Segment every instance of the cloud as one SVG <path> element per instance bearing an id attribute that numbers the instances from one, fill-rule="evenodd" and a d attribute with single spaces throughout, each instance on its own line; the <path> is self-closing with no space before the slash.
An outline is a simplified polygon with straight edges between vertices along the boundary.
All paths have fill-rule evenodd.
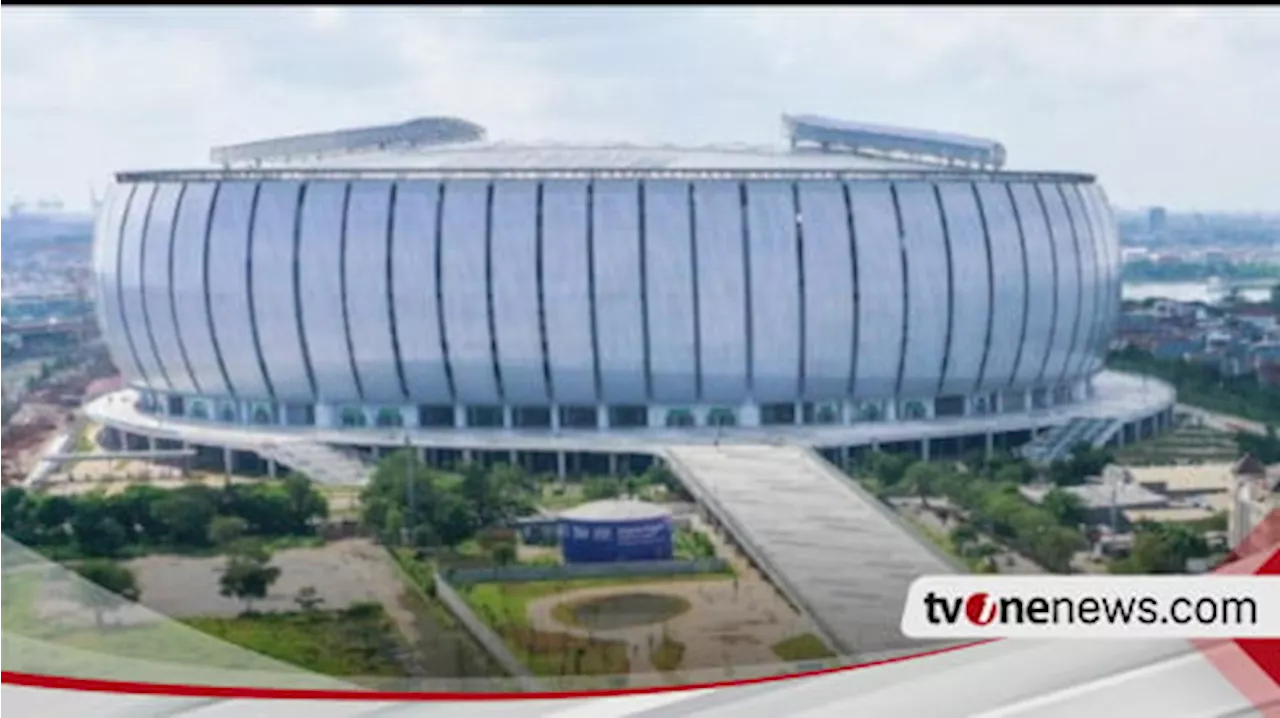
<path id="1" fill-rule="evenodd" d="M 1280 111 L 1280 14 L 1272 9 L 1021 9 L 661 8 L 295 8 L 246 8 L 118 9 L 4 8 L 0 76 L 4 83 L 6 197 L 56 195 L 83 205 L 87 181 L 102 183 L 117 169 L 204 164 L 209 146 L 279 134 L 402 120 L 429 114 L 455 114 L 484 123 L 495 137 L 517 140 L 777 141 L 780 112 L 807 112 L 994 136 L 1007 143 L 1014 166 L 1097 172 L 1118 204 L 1227 209 L 1280 209 L 1273 174 L 1280 157 L 1274 122 Z"/>

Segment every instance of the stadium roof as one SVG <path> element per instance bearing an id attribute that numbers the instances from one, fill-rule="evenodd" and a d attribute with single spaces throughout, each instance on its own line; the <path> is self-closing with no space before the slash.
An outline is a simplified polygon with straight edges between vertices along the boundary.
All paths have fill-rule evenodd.
<path id="1" fill-rule="evenodd" d="M 971 165 L 989 169 L 999 169 L 1005 163 L 1005 148 L 997 141 L 950 133 L 850 122 L 813 115 L 784 115 L 783 119 L 793 146 L 803 143 L 815 143 L 825 148 L 842 147 L 853 152 L 902 157 L 932 163 Z"/>
<path id="2" fill-rule="evenodd" d="M 691 179 L 733 177 L 827 178 L 831 176 L 913 177 L 976 179 L 995 170 L 862 156 L 848 152 L 824 152 L 806 147 L 789 150 L 784 146 L 720 145 L 691 146 L 612 144 L 528 144 L 497 142 L 475 142 L 411 148 L 388 148 L 383 150 L 335 155 L 266 159 L 253 164 L 219 168 L 120 172 L 121 181 L 202 181 L 249 179 L 402 179 L 420 177 L 530 178 L 627 177 Z M 1092 181 L 1093 177 L 1082 173 L 1049 172 L 1001 173 L 1002 177 L 1015 173 L 1031 181 Z"/>
<path id="3" fill-rule="evenodd" d="M 212 162 L 219 164 L 250 163 L 304 157 L 330 156 L 365 151 L 383 151 L 394 148 L 407 148 L 482 140 L 485 136 L 485 128 L 466 120 L 449 117 L 428 117 L 397 124 L 314 133 L 269 139 L 216 148 L 211 151 Z"/>
<path id="4" fill-rule="evenodd" d="M 881 179 L 977 180 L 991 174 L 1023 181 L 1093 181 L 1091 174 L 1061 172 L 1004 172 L 1004 149 L 998 142 L 952 134 L 851 123 L 808 115 L 783 116 L 792 145 L 717 144 L 696 146 L 667 145 L 491 142 L 485 138 L 485 129 L 469 121 L 448 117 L 425 118 L 401 124 L 282 138 L 214 149 L 213 158 L 221 168 L 127 171 L 117 175 L 120 181 L 193 181 L 452 178 L 497 179 L 800 179 L 864 178 Z"/>

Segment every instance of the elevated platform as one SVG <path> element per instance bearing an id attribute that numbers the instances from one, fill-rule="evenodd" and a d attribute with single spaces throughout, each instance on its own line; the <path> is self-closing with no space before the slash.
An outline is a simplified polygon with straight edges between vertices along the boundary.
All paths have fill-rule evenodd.
<path id="1" fill-rule="evenodd" d="M 155 460 L 169 460 L 189 458 L 196 455 L 195 450 L 191 449 L 169 450 L 116 451 L 91 453 L 55 453 L 45 455 L 44 460 L 61 465 L 72 463 L 79 463 L 99 461 L 121 461 L 136 460 L 140 461 Z"/>
<path id="2" fill-rule="evenodd" d="M 331 428 L 277 425 L 263 426 L 237 425 L 174 418 L 139 412 L 134 390 L 123 390 L 100 397 L 85 406 L 85 414 L 92 420 L 125 432 L 207 446 L 261 453 L 280 443 L 300 441 L 334 446 L 400 448 L 408 444 L 421 448 L 543 452 L 660 453 L 668 447 L 726 444 L 783 445 L 826 449 L 973 436 L 994 436 L 1031 430 L 1037 432 L 1081 418 L 1114 420 L 1127 425 L 1158 417 L 1172 408 L 1177 397 L 1171 386 L 1156 379 L 1105 371 L 1093 379 L 1093 396 L 1087 400 L 1035 411 L 994 415 L 909 421 L 874 422 L 845 425 L 823 425 L 711 428 L 659 428 L 610 430 L 375 428 Z"/>

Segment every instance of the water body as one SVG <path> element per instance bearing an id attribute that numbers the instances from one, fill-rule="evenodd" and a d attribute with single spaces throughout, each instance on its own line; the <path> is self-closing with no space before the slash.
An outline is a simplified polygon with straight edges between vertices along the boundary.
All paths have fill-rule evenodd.
<path id="1" fill-rule="evenodd" d="M 1152 298 L 1167 299 L 1186 302 L 1196 301 L 1214 304 L 1220 302 L 1226 295 L 1228 291 L 1225 287 L 1212 285 L 1207 282 L 1189 281 L 1187 282 L 1125 282 L 1122 287 L 1122 297 L 1127 300 L 1140 301 Z M 1267 301 L 1270 292 L 1268 288 L 1248 288 L 1240 290 L 1240 296 L 1244 299 L 1252 302 Z"/>

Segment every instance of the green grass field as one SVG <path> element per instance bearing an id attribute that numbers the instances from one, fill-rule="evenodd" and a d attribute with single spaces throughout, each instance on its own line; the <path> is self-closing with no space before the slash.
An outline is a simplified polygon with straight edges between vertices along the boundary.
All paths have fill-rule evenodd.
<path id="1" fill-rule="evenodd" d="M 304 670 L 337 676 L 401 676 L 405 673 L 395 658 L 405 649 L 400 635 L 381 606 L 372 604 L 331 611 L 251 614 L 232 618 L 204 617 L 137 625 L 117 625 L 117 615 L 106 611 L 102 629 L 85 622 L 87 611 L 76 620 L 48 618 L 37 610 L 47 578 L 42 572 L 22 571 L 3 574 L 0 621 L 6 634 L 36 641 L 51 648 L 61 647 L 125 658 L 230 669 L 263 669 L 271 663 L 209 639 L 209 635 L 266 657 L 288 663 Z M 24 655 L 5 665 L 19 665 Z"/>
<path id="2" fill-rule="evenodd" d="M 795 662 L 832 658 L 836 655 L 827 648 L 819 638 L 813 634 L 806 633 L 786 639 L 775 644 L 770 648 L 781 660 Z"/>
<path id="3" fill-rule="evenodd" d="M 662 641 L 654 650 L 650 657 L 650 661 L 658 671 L 667 672 L 678 670 L 683 660 L 686 645 L 665 636 Z"/>
<path id="4" fill-rule="evenodd" d="M 384 608 L 376 604 L 363 604 L 336 611 L 325 611 L 254 614 L 232 618 L 189 618 L 183 622 L 207 634 L 272 658 L 312 671 L 334 676 L 357 676 L 361 677 L 402 676 L 404 672 L 396 657 L 409 650 Z"/>

